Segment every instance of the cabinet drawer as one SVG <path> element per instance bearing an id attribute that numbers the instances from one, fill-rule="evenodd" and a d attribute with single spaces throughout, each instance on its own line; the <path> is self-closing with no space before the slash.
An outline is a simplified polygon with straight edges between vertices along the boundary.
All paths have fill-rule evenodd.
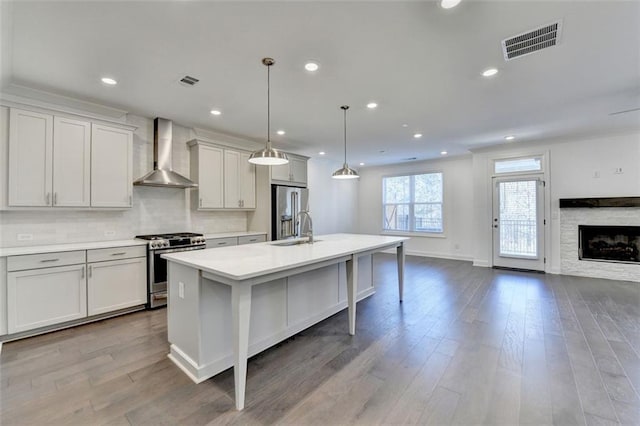
<path id="1" fill-rule="evenodd" d="M 264 235 L 253 235 L 249 236 L 242 236 L 238 237 L 238 245 L 248 244 L 261 242 L 265 242 L 266 240 L 266 236 Z"/>
<path id="2" fill-rule="evenodd" d="M 137 246 L 117 247 L 102 249 L 87 250 L 87 262 L 93 262 L 106 261 L 138 257 L 145 257 L 147 249 L 145 245 L 141 245 Z"/>
<path id="3" fill-rule="evenodd" d="M 79 251 L 58 252 L 28 255 L 10 256 L 7 259 L 7 269 L 9 272 L 13 271 L 51 267 L 79 264 L 85 263 L 86 257 L 84 250 L 77 250 Z"/>
<path id="4" fill-rule="evenodd" d="M 206 242 L 206 248 L 214 248 L 230 246 L 234 246 L 238 244 L 238 238 L 236 237 L 229 237 L 227 238 L 223 238 L 207 239 Z"/>

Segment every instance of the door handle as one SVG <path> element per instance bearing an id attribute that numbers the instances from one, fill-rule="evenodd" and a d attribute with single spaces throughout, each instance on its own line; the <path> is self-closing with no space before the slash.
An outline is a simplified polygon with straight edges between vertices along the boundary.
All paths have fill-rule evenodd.
<path id="1" fill-rule="evenodd" d="M 82 269 L 81 278 L 85 278 L 85 266 L 83 266 Z"/>
<path id="2" fill-rule="evenodd" d="M 492 226 L 495 228 L 498 228 L 498 225 L 496 224 Z"/>
<path id="3" fill-rule="evenodd" d="M 88 277 L 91 278 L 92 276 L 92 267 L 90 264 L 88 267 Z"/>
<path id="4" fill-rule="evenodd" d="M 54 192 L 53 197 L 53 204 L 54 206 L 57 205 L 57 192 Z"/>

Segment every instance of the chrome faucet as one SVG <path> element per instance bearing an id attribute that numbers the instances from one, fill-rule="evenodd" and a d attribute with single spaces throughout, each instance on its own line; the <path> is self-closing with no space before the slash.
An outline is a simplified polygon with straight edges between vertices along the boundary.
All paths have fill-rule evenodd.
<path id="1" fill-rule="evenodd" d="M 297 219 L 297 223 L 300 224 L 300 232 L 302 237 L 302 223 L 303 223 L 300 218 L 300 217 L 304 215 L 307 218 L 308 222 L 308 231 L 305 236 L 309 237 L 308 238 L 308 243 L 312 244 L 313 242 L 313 229 L 312 218 L 309 211 L 307 210 L 301 210 L 298 214 Z"/>

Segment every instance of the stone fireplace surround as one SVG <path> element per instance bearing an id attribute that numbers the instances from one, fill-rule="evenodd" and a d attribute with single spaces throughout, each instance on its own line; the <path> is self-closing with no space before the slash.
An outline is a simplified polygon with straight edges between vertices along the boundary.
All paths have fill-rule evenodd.
<path id="1" fill-rule="evenodd" d="M 640 226 L 640 197 L 623 197 L 619 198 L 560 199 L 560 246 L 561 270 L 562 274 L 640 282 L 640 264 L 631 264 L 584 260 L 579 260 L 578 252 L 579 238 L 578 225 L 607 226 Z"/>

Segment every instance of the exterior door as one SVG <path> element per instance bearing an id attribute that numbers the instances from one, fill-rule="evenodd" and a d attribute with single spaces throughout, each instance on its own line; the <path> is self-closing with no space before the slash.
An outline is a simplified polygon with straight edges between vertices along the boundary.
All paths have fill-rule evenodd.
<path id="1" fill-rule="evenodd" d="M 545 256 L 544 251 L 544 183 L 541 175 L 524 175 L 508 178 L 493 178 L 494 193 L 493 202 L 493 266 L 498 267 L 544 271 Z"/>

